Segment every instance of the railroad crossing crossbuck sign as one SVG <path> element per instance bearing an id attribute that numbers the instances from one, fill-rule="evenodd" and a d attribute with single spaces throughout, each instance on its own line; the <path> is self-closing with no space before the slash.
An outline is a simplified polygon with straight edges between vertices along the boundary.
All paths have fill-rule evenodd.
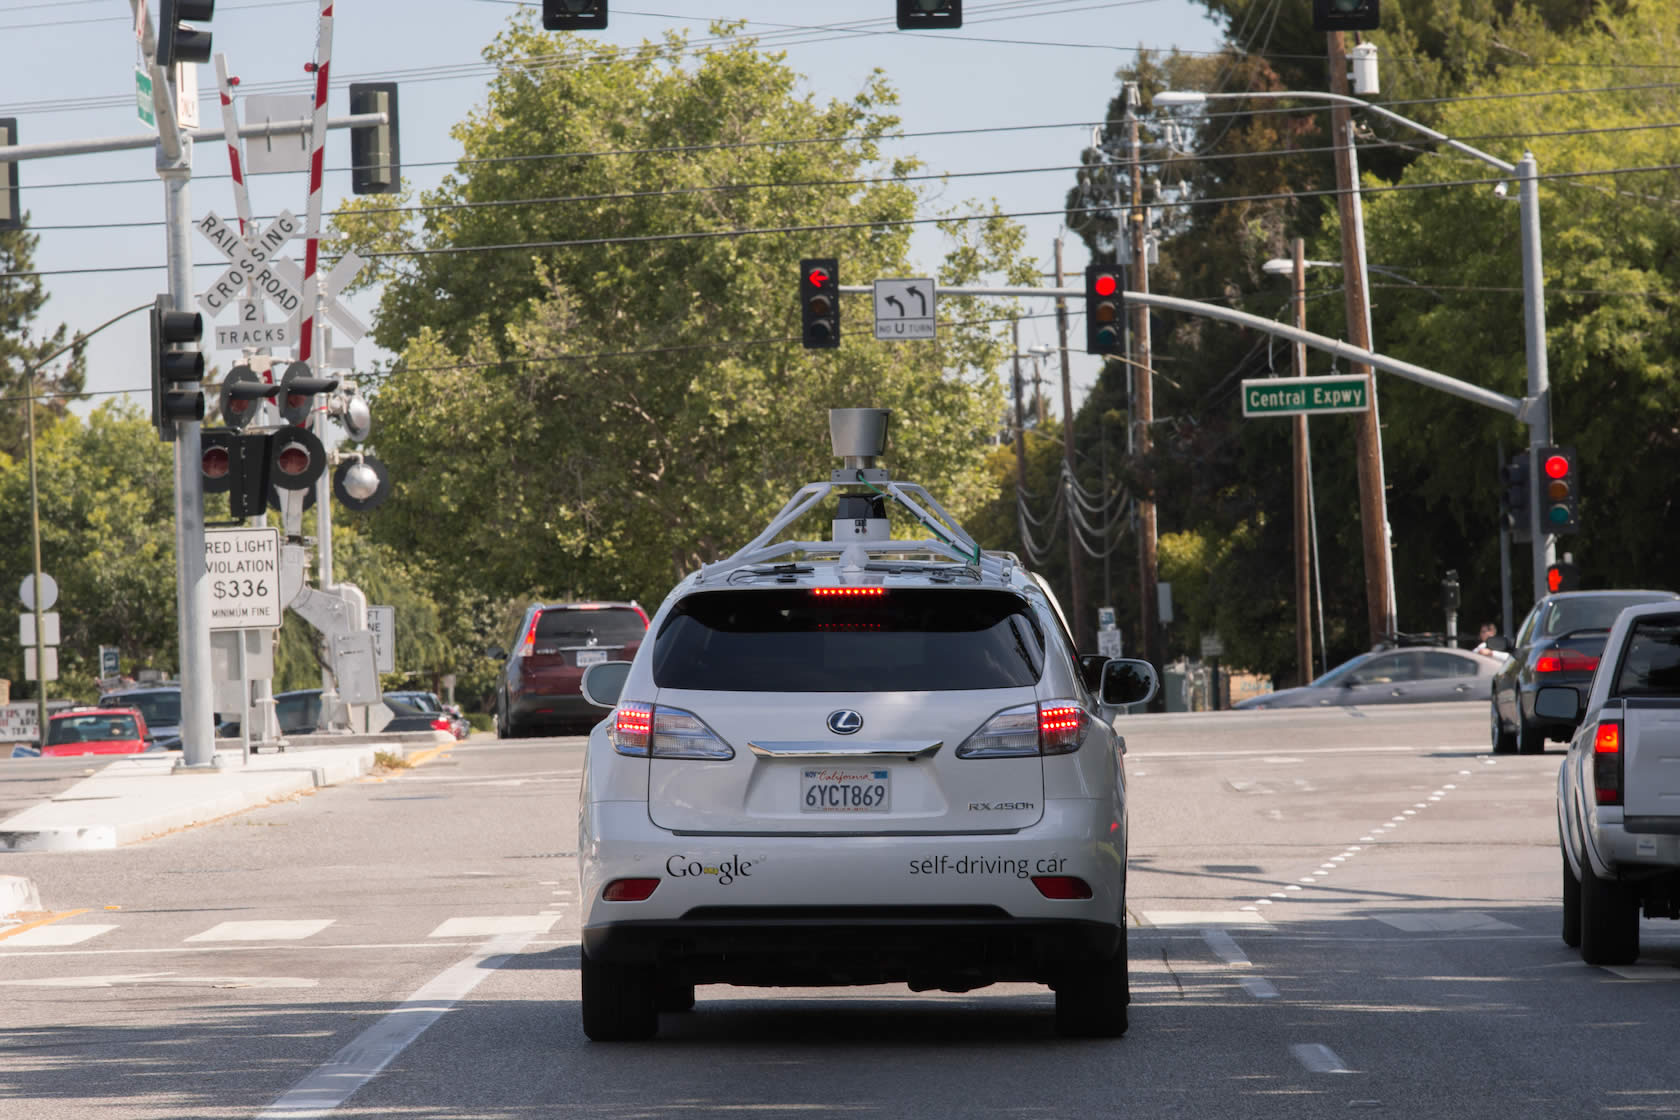
<path id="1" fill-rule="evenodd" d="M 915 339 L 934 339 L 936 335 L 936 285 L 931 278 L 911 279 L 877 279 L 873 289 L 875 324 L 875 336 L 878 340 L 895 341 Z"/>
<path id="2" fill-rule="evenodd" d="M 196 227 L 229 260 L 229 268 L 215 279 L 197 299 L 207 318 L 215 318 L 230 305 L 239 304 L 239 321 L 231 328 L 216 327 L 217 349 L 295 345 L 295 333 L 289 322 L 271 323 L 262 320 L 260 302 L 242 299 L 249 286 L 293 319 L 302 309 L 301 286 L 291 278 L 297 274 L 296 266 L 276 254 L 281 247 L 302 229 L 302 221 L 285 209 L 262 230 L 251 224 L 249 236 L 241 236 L 237 229 L 210 212 Z"/>

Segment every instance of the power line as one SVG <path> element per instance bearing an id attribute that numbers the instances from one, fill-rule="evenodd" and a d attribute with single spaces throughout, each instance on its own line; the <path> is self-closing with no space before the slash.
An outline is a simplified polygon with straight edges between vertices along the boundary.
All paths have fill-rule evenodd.
<path id="1" fill-rule="evenodd" d="M 35 23 L 0 25 L 0 31 L 56 28 L 76 25 L 117 22 L 134 25 L 132 16 L 100 16 L 83 18 L 54 20 L 41 23 Z M 315 3 L 315 0 L 264 0 L 264 2 L 225 6 L 217 15 L 248 10 Z M 34 7 L 61 7 L 61 4 L 34 5 Z M 23 10 L 17 9 L 0 9 L 0 11 Z"/>

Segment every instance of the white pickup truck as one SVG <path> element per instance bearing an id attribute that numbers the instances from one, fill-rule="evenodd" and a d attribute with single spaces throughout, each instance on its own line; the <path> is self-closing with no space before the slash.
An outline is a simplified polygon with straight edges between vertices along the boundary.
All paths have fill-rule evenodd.
<path id="1" fill-rule="evenodd" d="M 1552 718 L 1576 720 L 1577 726 L 1559 774 L 1557 801 L 1560 844 L 1562 851 L 1563 939 L 1591 965 L 1631 964 L 1638 957 L 1640 917 L 1680 919 L 1680 603 L 1664 602 L 1626 608 L 1613 624 L 1583 704 L 1578 690 L 1568 687 L 1543 687 L 1536 696 L 1536 710 Z"/>

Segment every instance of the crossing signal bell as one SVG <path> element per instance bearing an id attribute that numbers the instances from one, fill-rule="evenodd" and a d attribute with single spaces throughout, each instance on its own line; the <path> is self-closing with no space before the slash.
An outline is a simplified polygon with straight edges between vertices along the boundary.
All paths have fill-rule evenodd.
<path id="1" fill-rule="evenodd" d="M 185 25 L 181 21 L 208 22 L 213 16 L 214 0 L 159 0 L 156 56 L 158 64 L 168 71 L 175 63 L 207 63 L 212 51 L 212 36 L 210 32 Z"/>
<path id="2" fill-rule="evenodd" d="M 1579 480 L 1577 474 L 1574 448 L 1547 447 L 1540 450 L 1543 526 L 1549 532 L 1555 534 L 1578 532 L 1579 528 L 1578 507 Z"/>
<path id="3" fill-rule="evenodd" d="M 543 0 L 543 27 L 548 30 L 603 29 L 607 27 L 608 5 L 607 0 Z"/>
<path id="4" fill-rule="evenodd" d="M 1313 0 L 1313 27 L 1315 31 L 1324 32 L 1374 30 L 1379 28 L 1379 0 Z"/>
<path id="5" fill-rule="evenodd" d="M 1565 560 L 1548 566 L 1546 573 L 1546 581 L 1548 593 L 1553 593 L 1577 590 L 1579 586 L 1579 576 L 1576 566 L 1573 562 Z"/>
<path id="6" fill-rule="evenodd" d="M 1087 353 L 1102 355 L 1123 353 L 1122 311 L 1123 307 L 1121 276 L 1119 269 L 1090 265 L 1086 270 L 1085 287 L 1087 342 Z"/>
<path id="7" fill-rule="evenodd" d="M 204 357 L 196 348 L 202 335 L 202 318 L 199 313 L 172 310 L 168 295 L 158 295 L 150 313 L 153 421 L 162 440 L 171 441 L 176 439 L 176 421 L 202 421 L 205 408 L 204 396 L 196 384 L 202 380 Z M 194 349 L 177 349 L 187 345 Z"/>
<path id="8" fill-rule="evenodd" d="M 352 178 L 353 194 L 396 193 L 400 188 L 400 149 L 398 123 L 398 88 L 395 82 L 350 83 L 350 110 L 352 114 L 385 113 L 386 123 L 351 127 Z"/>
<path id="9" fill-rule="evenodd" d="M 962 0 L 897 0 L 897 25 L 899 29 L 911 30 L 957 28 L 962 27 Z"/>
<path id="10" fill-rule="evenodd" d="M 838 263 L 836 258 L 803 259 L 800 263 L 800 296 L 802 315 L 802 343 L 806 349 L 823 349 L 838 348 L 840 332 Z"/>

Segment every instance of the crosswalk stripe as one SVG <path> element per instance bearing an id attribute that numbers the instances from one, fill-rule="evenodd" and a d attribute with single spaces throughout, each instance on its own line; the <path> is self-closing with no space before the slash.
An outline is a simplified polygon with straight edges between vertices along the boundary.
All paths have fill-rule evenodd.
<path id="1" fill-rule="evenodd" d="M 85 925 L 45 925 L 17 932 L 6 940 L 5 945 L 8 949 L 15 947 L 61 947 L 80 943 L 117 928 L 115 924 L 89 924 Z"/>
<path id="2" fill-rule="evenodd" d="M 183 939 L 188 942 L 278 940 L 298 940 L 312 936 L 334 923 L 334 919 L 310 920 L 252 920 L 224 922 Z"/>
<path id="3" fill-rule="evenodd" d="M 505 934 L 534 933 L 547 933 L 560 916 L 553 914 L 531 915 L 464 917 L 450 918 L 435 928 L 428 936 L 432 938 L 493 936 Z"/>

